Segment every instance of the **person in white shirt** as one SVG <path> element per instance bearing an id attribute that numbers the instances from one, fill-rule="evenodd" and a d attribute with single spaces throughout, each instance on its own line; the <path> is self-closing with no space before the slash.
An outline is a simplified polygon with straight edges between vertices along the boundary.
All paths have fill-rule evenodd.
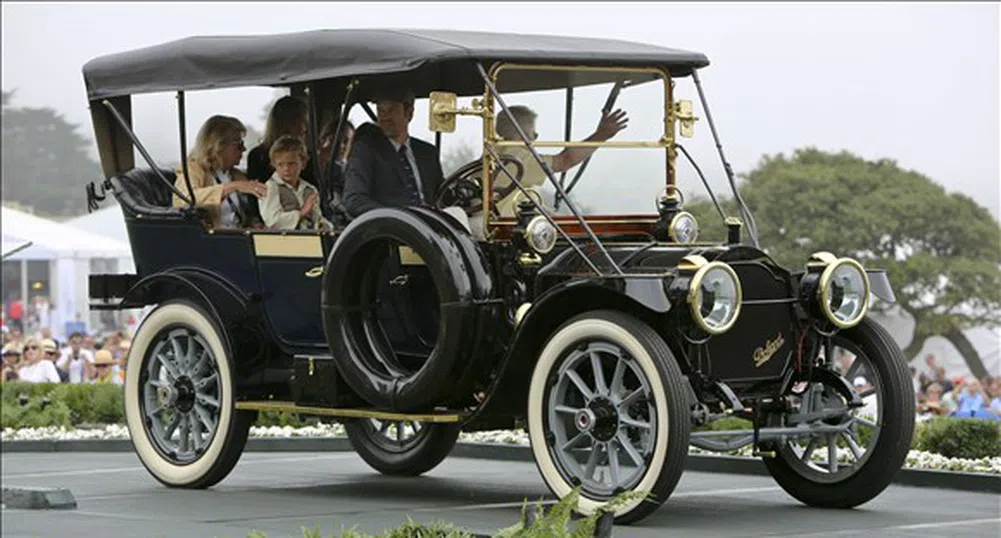
<path id="1" fill-rule="evenodd" d="M 23 366 L 19 369 L 18 374 L 19 380 L 30 383 L 60 383 L 60 378 L 55 365 L 50 361 L 43 358 L 41 346 L 37 339 L 28 339 L 25 345 L 23 353 Z"/>
<path id="2" fill-rule="evenodd" d="M 518 125 L 503 111 L 498 111 L 495 126 L 497 136 L 506 141 L 523 141 L 517 130 L 519 126 L 531 142 L 538 138 L 536 123 L 537 114 L 527 106 L 515 105 L 508 108 Z M 529 191 L 538 191 L 546 181 L 547 175 L 532 155 L 528 147 L 500 147 L 497 155 L 514 157 L 520 161 L 524 167 L 523 177 L 518 181 Z M 568 170 L 576 166 L 596 151 L 595 147 L 568 147 L 556 155 L 540 155 L 542 161 L 554 174 Z M 605 142 L 627 127 L 628 119 L 625 112 L 621 110 L 610 112 L 604 111 L 595 132 L 583 141 L 588 142 Z M 512 189 L 511 182 L 507 175 L 499 173 L 494 183 L 494 192 L 507 191 L 506 195 L 496 203 L 500 217 L 514 217 L 517 209 L 513 204 L 516 193 L 520 192 L 516 187 Z M 513 164 L 507 167 L 512 176 L 517 177 Z"/>
<path id="3" fill-rule="evenodd" d="M 267 192 L 261 204 L 261 215 L 267 228 L 290 230 L 309 230 L 322 229 L 329 232 L 333 226 L 322 216 L 317 189 L 299 177 L 308 161 L 308 156 L 304 141 L 288 134 L 277 139 L 270 149 L 269 155 L 275 171 L 266 184 Z"/>
<path id="4" fill-rule="evenodd" d="M 79 332 L 75 332 L 70 336 L 69 343 L 69 347 L 62 351 L 62 355 L 56 363 L 56 366 L 63 371 L 68 371 L 69 376 L 68 381 L 71 383 L 80 383 L 89 378 L 90 370 L 90 366 L 94 361 L 94 356 L 89 350 L 82 348 L 83 336 Z"/>

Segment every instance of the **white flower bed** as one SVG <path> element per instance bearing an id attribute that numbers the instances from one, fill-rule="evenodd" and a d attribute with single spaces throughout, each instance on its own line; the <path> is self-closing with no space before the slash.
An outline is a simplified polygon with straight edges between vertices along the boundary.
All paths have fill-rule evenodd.
<path id="1" fill-rule="evenodd" d="M 107 425 L 100 428 L 84 429 L 71 429 L 51 427 L 17 429 L 5 428 L 0 435 L 0 441 L 45 440 L 129 439 L 128 429 L 123 425 Z M 907 468 L 995 474 L 1001 475 L 1001 456 L 977 459 L 949 458 L 933 453 L 915 450 L 910 450 L 905 463 Z M 345 432 L 342 424 L 334 423 L 299 428 L 274 426 L 268 427 L 251 427 L 250 437 L 263 438 L 334 437 L 345 437 Z M 522 430 L 496 430 L 460 434 L 460 441 L 529 446 L 528 434 Z M 852 460 L 849 449 L 838 448 L 838 460 L 847 462 Z M 689 454 L 713 454 L 715 453 L 691 446 Z M 749 457 L 752 449 L 748 446 L 732 454 Z M 821 461 L 827 456 L 818 450 L 813 457 Z"/>

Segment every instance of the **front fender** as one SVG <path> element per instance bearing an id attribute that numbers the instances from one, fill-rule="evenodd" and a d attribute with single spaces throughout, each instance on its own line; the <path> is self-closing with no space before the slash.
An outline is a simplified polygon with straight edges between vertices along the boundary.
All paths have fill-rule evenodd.
<path id="1" fill-rule="evenodd" d="M 583 312 L 608 309 L 630 314 L 646 322 L 656 329 L 666 323 L 664 316 L 671 308 L 662 278 L 641 277 L 599 278 L 568 281 L 554 286 L 541 295 L 520 318 L 498 372 L 495 384 L 488 392 L 486 400 L 477 414 L 519 415 L 523 413 L 527 400 L 528 387 L 538 354 L 547 340 L 564 322 Z"/>
<path id="2" fill-rule="evenodd" d="M 892 304 L 896 303 L 895 294 L 884 269 L 865 269 L 870 282 L 870 292 L 879 299 L 887 303 Z"/>

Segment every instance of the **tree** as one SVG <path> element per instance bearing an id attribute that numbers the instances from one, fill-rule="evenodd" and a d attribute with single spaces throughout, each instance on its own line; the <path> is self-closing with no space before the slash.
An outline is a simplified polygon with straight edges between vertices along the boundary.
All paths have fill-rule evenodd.
<path id="1" fill-rule="evenodd" d="M 464 140 L 453 145 L 448 149 L 442 152 L 441 158 L 441 162 L 444 175 L 447 177 L 462 166 L 474 160 L 479 158 L 476 149 L 470 144 Z"/>
<path id="2" fill-rule="evenodd" d="M 0 165 L 0 178 L 2 182 L 3 198 L 33 209 L 38 215 L 48 217 L 71 217 L 86 213 L 87 205 L 84 189 L 85 184 L 102 178 L 100 166 L 88 156 L 87 150 L 91 142 L 77 132 L 79 126 L 67 122 L 62 115 L 50 108 L 21 108 L 12 106 L 14 91 L 2 91 L 2 161 Z"/>
<path id="3" fill-rule="evenodd" d="M 745 176 L 740 191 L 757 221 L 760 243 L 776 261 L 789 268 L 802 267 L 810 253 L 821 250 L 855 258 L 868 267 L 885 268 L 897 298 L 897 305 L 915 320 L 914 337 L 904 351 L 909 361 L 915 357 L 930 336 L 941 336 L 951 341 L 976 377 L 986 376 L 986 369 L 962 331 L 977 326 L 997 327 L 1001 322 L 1001 229 L 989 212 L 966 195 L 950 193 L 919 172 L 903 170 L 892 160 L 867 161 L 848 152 L 830 153 L 808 148 L 796 150 L 790 159 L 781 155 L 764 157 L 758 167 Z M 720 239 L 726 236 L 718 215 L 710 202 L 698 199 L 688 207 L 704 226 L 703 238 Z M 728 215 L 740 215 L 732 200 L 726 199 L 724 208 Z"/>

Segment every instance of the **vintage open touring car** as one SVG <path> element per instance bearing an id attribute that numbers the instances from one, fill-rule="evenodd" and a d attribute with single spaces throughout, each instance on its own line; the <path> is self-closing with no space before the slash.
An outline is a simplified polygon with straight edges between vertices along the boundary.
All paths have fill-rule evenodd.
<path id="1" fill-rule="evenodd" d="M 106 181 L 87 187 L 92 205 L 110 191 L 123 209 L 135 261 L 135 274 L 91 275 L 92 309 L 151 308 L 134 338 L 126 370 L 125 403 L 132 444 L 149 472 L 168 487 L 207 488 L 223 479 L 239 459 L 253 421 L 260 410 L 283 410 L 340 420 L 359 455 L 381 473 L 419 476 L 445 459 L 462 431 L 526 427 L 543 482 L 560 498 L 579 487 L 581 513 L 590 513 L 624 491 L 648 494 L 615 508 L 617 522 L 638 521 L 667 500 L 681 476 L 690 445 L 718 452 L 750 446 L 785 491 L 810 506 L 855 507 L 880 494 L 903 464 L 913 434 L 913 393 L 902 353 L 887 333 L 867 316 L 871 299 L 895 300 L 884 273 L 820 250 L 796 268 L 780 267 L 759 244 L 753 218 L 740 197 L 706 102 L 698 71 L 710 63 L 703 54 L 615 40 L 434 30 L 327 30 L 265 36 L 192 38 L 93 59 L 82 68 Z M 341 119 L 335 137 L 344 137 L 344 118 L 358 109 L 375 118 L 368 102 L 382 89 L 404 85 L 415 92 L 440 147 L 442 134 L 476 122 L 483 155 L 444 179 L 430 207 L 384 207 L 369 211 L 330 231 L 301 231 L 209 229 L 189 190 L 175 187 L 175 173 L 158 166 L 132 130 L 132 95 L 176 91 L 181 153 L 186 155 L 185 92 L 254 86 L 286 88 L 309 103 L 309 151 L 317 153 L 316 117 L 335 110 Z M 538 150 L 552 147 L 631 151 L 654 156 L 657 171 L 645 215 L 585 213 L 571 195 L 588 161 L 571 178 L 547 168 Z M 684 154 L 707 189 L 711 186 L 677 137 L 690 137 L 696 120 L 691 101 L 675 98 L 678 81 L 693 83 L 741 216 L 725 216 L 726 241 L 697 243 L 698 222 L 683 208 L 675 157 Z M 601 95 L 608 111 L 641 90 L 652 98 L 633 102 L 631 120 L 653 119 L 649 137 L 641 140 L 572 141 L 574 105 L 581 95 Z M 564 103 L 564 139 L 535 139 L 516 122 L 508 103 L 536 91 Z M 691 431 L 727 415 L 752 420 L 753 430 Z M 542 168 L 552 201 L 524 181 L 532 167 Z M 516 141 L 499 137 L 494 124 L 503 115 L 518 127 Z M 495 210 L 501 198 L 517 196 L 512 215 Z M 328 201 L 331 187 L 320 173 L 317 187 Z M 134 147 L 150 167 L 136 167 Z M 627 196 L 609 186 L 603 197 Z M 174 195 L 188 202 L 173 208 Z"/>

